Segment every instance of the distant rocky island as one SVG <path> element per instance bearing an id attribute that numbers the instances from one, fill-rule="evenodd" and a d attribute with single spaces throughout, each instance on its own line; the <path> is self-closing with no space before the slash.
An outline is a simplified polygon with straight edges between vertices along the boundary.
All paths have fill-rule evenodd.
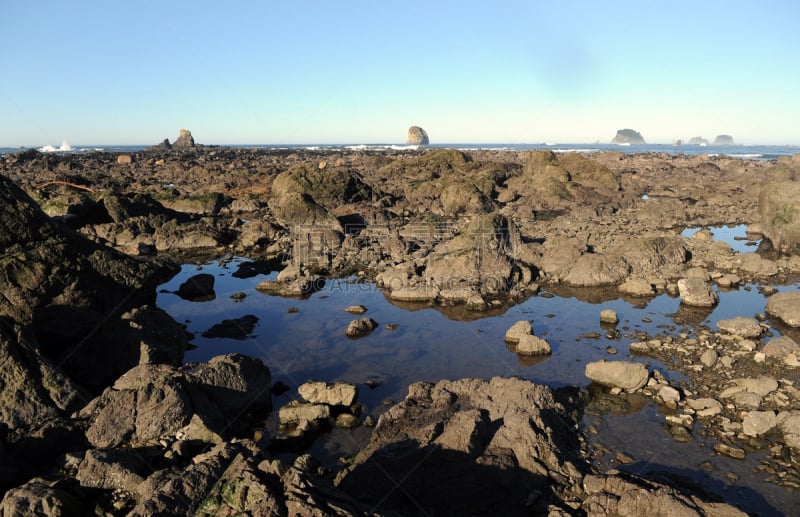
<path id="1" fill-rule="evenodd" d="M 178 137 L 172 145 L 167 138 L 158 144 L 149 148 L 149 150 L 160 150 L 181 149 L 187 149 L 194 148 L 196 145 L 190 130 L 181 129 Z"/>
<path id="2" fill-rule="evenodd" d="M 692 137 L 688 142 L 688 145 L 708 145 L 708 140 L 700 136 L 694 136 L 696 137 Z"/>
<path id="3" fill-rule="evenodd" d="M 626 145 L 635 144 L 646 144 L 645 140 L 639 132 L 632 129 L 622 129 L 617 131 L 617 133 L 611 142 L 614 144 Z"/>
<path id="4" fill-rule="evenodd" d="M 407 145 L 429 145 L 429 139 L 428 135 L 424 129 L 418 126 L 411 126 L 408 130 Z"/>
<path id="5" fill-rule="evenodd" d="M 733 137 L 729 135 L 725 134 L 717 135 L 714 141 L 712 145 L 735 145 Z"/>

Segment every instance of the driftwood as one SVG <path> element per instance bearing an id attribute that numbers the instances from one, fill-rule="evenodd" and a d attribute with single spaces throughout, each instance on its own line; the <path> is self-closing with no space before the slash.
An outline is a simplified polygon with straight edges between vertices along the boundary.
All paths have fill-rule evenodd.
<path id="1" fill-rule="evenodd" d="M 93 189 L 89 187 L 68 182 L 64 181 L 50 181 L 37 186 L 35 190 L 39 190 L 45 187 L 52 185 L 63 185 L 83 190 L 94 193 Z"/>

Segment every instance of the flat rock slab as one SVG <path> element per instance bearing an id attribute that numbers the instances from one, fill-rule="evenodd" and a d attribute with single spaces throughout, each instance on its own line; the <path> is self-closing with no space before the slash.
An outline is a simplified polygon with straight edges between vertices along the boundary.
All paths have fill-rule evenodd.
<path id="1" fill-rule="evenodd" d="M 736 318 L 723 320 L 718 321 L 717 326 L 722 331 L 735 335 L 747 338 L 755 338 L 760 336 L 763 331 L 763 329 L 755 318 L 737 317 Z"/>
<path id="2" fill-rule="evenodd" d="M 766 357 L 776 357 L 781 358 L 791 354 L 800 354 L 800 348 L 794 340 L 787 336 L 779 336 L 779 337 L 772 339 L 763 347 L 762 351 Z"/>
<path id="3" fill-rule="evenodd" d="M 318 381 L 312 381 L 299 386 L 298 391 L 301 397 L 310 403 L 321 404 L 325 404 L 333 406 L 351 406 L 356 400 L 358 396 L 358 389 L 355 385 L 343 382 L 329 383 Z"/>
<path id="4" fill-rule="evenodd" d="M 615 387 L 630 391 L 634 391 L 644 386 L 647 382 L 649 378 L 649 372 L 645 366 L 638 363 L 622 361 L 598 361 L 587 364 L 585 370 L 586 377 L 599 384 L 610 387 Z"/>
<path id="5" fill-rule="evenodd" d="M 788 292 L 775 294 L 768 299 L 765 311 L 769 314 L 777 317 L 789 326 L 796 327 L 800 327 L 800 292 Z"/>

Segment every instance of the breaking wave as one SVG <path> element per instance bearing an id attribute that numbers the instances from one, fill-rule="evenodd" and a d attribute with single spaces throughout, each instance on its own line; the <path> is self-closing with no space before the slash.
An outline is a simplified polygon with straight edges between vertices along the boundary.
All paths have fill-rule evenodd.
<path id="1" fill-rule="evenodd" d="M 39 149 L 39 151 L 44 153 L 67 152 L 72 152 L 74 149 L 66 140 L 62 142 L 61 146 L 57 148 L 51 145 L 47 145 Z"/>

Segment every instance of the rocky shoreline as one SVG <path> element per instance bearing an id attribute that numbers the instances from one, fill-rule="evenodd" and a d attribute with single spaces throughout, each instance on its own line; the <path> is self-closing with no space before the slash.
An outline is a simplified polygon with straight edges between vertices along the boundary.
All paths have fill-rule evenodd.
<path id="1" fill-rule="evenodd" d="M 340 473 L 329 472 L 306 453 L 287 458 L 280 450 L 330 422 L 359 423 L 356 398 L 337 398 L 349 387 L 305 387 L 298 406 L 281 408 L 281 435 L 265 436 L 263 424 L 271 409 L 271 373 L 259 360 L 232 354 L 200 364 L 181 364 L 190 335 L 155 305 L 155 286 L 175 273 L 175 263 L 188 256 L 232 253 L 282 265 L 281 274 L 263 289 L 287 296 L 304 296 L 323 278 L 353 275 L 378 283 L 392 300 L 460 307 L 479 313 L 535 295 L 540 289 L 607 288 L 635 298 L 667 292 L 682 298 L 676 325 L 655 336 L 619 329 L 632 353 L 657 358 L 689 379 L 673 383 L 636 363 L 612 360 L 587 367 L 586 375 L 609 397 L 645 396 L 659 403 L 672 436 L 680 442 L 699 432 L 714 438 L 716 452 L 736 458 L 761 449 L 770 452 L 760 468 L 787 491 L 800 489 L 799 299 L 791 292 L 773 294 L 762 315 L 744 314 L 711 330 L 699 325 L 715 301 L 715 291 L 753 282 L 772 293 L 800 278 L 800 156 L 764 163 L 725 157 L 607 153 L 590 156 L 544 152 L 427 150 L 333 152 L 184 147 L 129 154 L 45 155 L 32 150 L 1 157 L 0 282 L 0 492 L 0 514 L 75 515 L 227 515 L 239 512 L 255 515 L 542 514 L 630 515 L 662 511 L 692 515 L 737 515 L 739 511 L 710 494 L 666 480 L 600 470 L 576 424 L 590 397 L 586 390 L 555 390 L 516 379 L 464 380 L 412 384 L 407 398 L 380 416 L 368 446 Z M 681 236 L 683 228 L 745 223 L 759 251 L 739 254 L 704 230 L 689 238 Z M 513 345 L 542 353 L 544 341 L 524 332 Z"/>

